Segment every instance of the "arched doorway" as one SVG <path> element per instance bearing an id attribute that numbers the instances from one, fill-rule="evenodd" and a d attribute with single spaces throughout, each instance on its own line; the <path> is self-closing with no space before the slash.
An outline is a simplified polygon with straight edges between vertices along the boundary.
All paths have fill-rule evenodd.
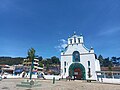
<path id="1" fill-rule="evenodd" d="M 69 76 L 72 76 L 70 77 L 74 76 L 76 80 L 77 79 L 80 80 L 85 80 L 86 78 L 85 73 L 85 69 L 83 65 L 79 63 L 74 63 L 70 65 L 69 70 Z"/>

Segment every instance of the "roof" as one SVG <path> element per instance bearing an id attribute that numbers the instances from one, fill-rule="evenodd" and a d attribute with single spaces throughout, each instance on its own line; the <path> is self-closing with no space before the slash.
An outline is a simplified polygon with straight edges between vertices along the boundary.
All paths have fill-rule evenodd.
<path id="1" fill-rule="evenodd" d="M 74 34 L 70 37 L 68 38 L 80 37 L 82 36 L 82 34 L 80 35 L 76 35 L 76 32 L 74 32 Z"/>
<path id="2" fill-rule="evenodd" d="M 96 73 L 120 73 L 120 71 L 96 71 Z"/>
<path id="3" fill-rule="evenodd" d="M 120 71 L 120 66 L 118 66 L 110 68 L 113 70 L 111 71 Z M 101 71 L 110 71 L 108 67 L 101 67 Z"/>
<path id="4" fill-rule="evenodd" d="M 34 68 L 40 69 L 44 69 L 42 67 L 34 66 Z"/>
<path id="5" fill-rule="evenodd" d="M 14 68 L 2 68 L 2 70 L 14 70 Z"/>
<path id="6" fill-rule="evenodd" d="M 9 65 L 0 65 L 2 67 L 9 67 Z"/>

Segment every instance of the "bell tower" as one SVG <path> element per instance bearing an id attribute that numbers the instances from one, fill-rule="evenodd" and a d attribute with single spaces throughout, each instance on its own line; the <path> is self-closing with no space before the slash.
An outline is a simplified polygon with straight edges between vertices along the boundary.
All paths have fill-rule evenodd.
<path id="1" fill-rule="evenodd" d="M 75 31 L 74 33 L 71 38 L 70 36 L 68 39 L 68 45 L 70 45 L 73 44 L 71 45 L 76 44 L 83 44 L 83 38 L 82 33 L 80 36 L 76 35 Z"/>

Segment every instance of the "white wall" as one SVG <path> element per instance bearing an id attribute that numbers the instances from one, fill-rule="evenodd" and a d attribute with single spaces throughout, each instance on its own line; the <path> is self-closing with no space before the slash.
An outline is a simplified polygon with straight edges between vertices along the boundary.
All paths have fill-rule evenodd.
<path id="1" fill-rule="evenodd" d="M 71 54 L 75 51 L 79 51 L 80 54 L 87 53 L 88 53 L 90 52 L 85 49 L 87 48 L 84 48 L 82 44 L 72 44 L 74 45 L 69 45 L 67 51 L 65 52 L 65 56 L 67 54 Z"/>
<path id="2" fill-rule="evenodd" d="M 119 83 L 120 85 L 120 79 L 107 78 L 103 78 L 103 82 L 106 83 Z"/>
<path id="3" fill-rule="evenodd" d="M 98 63 L 98 60 L 96 64 L 95 55 L 90 53 L 90 54 L 83 54 L 83 55 L 80 55 L 80 62 L 85 67 L 85 70 L 86 70 L 86 79 L 88 79 L 88 61 L 90 61 L 91 75 L 92 75 L 91 79 L 95 79 L 96 80 L 97 79 L 96 72 L 95 72 L 96 71 L 96 68 L 97 68 L 97 70 L 99 70 L 99 68 L 95 67 L 98 66 L 99 63 Z M 69 67 L 73 62 L 72 62 L 72 54 L 68 56 L 61 56 L 61 68 L 63 72 L 60 74 L 65 77 L 69 75 Z M 66 61 L 67 64 L 66 64 L 66 73 L 64 72 L 64 68 L 65 68 L 64 63 Z M 71 51 L 73 50 L 73 52 L 72 53 L 75 51 L 73 49 Z M 68 55 L 65 53 L 65 55 Z M 78 50 L 77 50 L 78 51 Z M 69 53 L 70 54 L 70 53 Z M 97 64 L 97 65 L 96 65 Z"/>
<path id="4" fill-rule="evenodd" d="M 88 76 L 88 61 L 90 61 L 91 74 L 92 76 L 90 79 L 97 80 L 96 72 L 97 71 L 95 70 L 100 71 L 100 66 L 99 61 L 95 59 L 95 56 L 93 48 L 92 50 L 88 50 L 84 45 L 85 44 L 81 43 L 78 44 L 78 41 L 77 43 L 69 44 L 68 45 L 67 49 L 65 50 L 67 51 L 62 52 L 61 55 L 61 67 L 62 73 L 61 71 L 61 76 L 65 77 L 69 75 L 69 67 L 73 62 L 72 63 L 73 56 L 72 55 L 74 51 L 78 51 L 80 54 L 80 62 L 78 63 L 80 63 L 85 67 L 86 73 L 86 79 L 89 79 Z M 64 64 L 65 60 L 67 64 L 66 67 L 66 73 L 64 72 L 64 68 L 65 68 Z M 83 36 L 82 38 L 82 42 L 83 42 Z M 69 41 L 68 41 L 68 43 L 71 43 Z"/>
<path id="5" fill-rule="evenodd" d="M 51 79 L 55 78 L 55 80 L 58 80 L 62 77 L 58 75 L 44 75 L 44 78 L 47 79 Z"/>

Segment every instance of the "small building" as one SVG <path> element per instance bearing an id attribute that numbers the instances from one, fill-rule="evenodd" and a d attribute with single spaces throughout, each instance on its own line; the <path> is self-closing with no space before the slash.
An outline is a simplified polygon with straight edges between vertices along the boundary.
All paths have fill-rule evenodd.
<path id="1" fill-rule="evenodd" d="M 13 67 L 15 66 L 4 65 L 0 65 L 1 69 L 1 74 L 8 73 L 9 74 L 13 74 L 15 68 Z"/>
<path id="2" fill-rule="evenodd" d="M 92 47 L 89 49 L 86 48 L 84 44 L 83 36 L 81 35 L 76 35 L 76 33 L 75 33 L 70 37 L 68 38 L 68 42 L 67 46 L 61 53 L 61 77 L 66 78 L 68 76 L 72 77 L 73 75 L 75 79 L 84 80 L 89 79 L 93 80 L 97 80 L 97 75 L 96 71 L 100 71 L 100 66 L 99 59 L 98 61 L 95 52 L 94 54 L 94 49 Z"/>
<path id="3" fill-rule="evenodd" d="M 23 65 L 11 65 L 13 66 L 5 65 L 0 65 L 2 72 L 0 73 L 7 73 L 12 75 L 16 75 L 22 73 L 23 71 Z"/>
<path id="4" fill-rule="evenodd" d="M 99 78 L 107 78 L 111 79 L 109 78 L 116 79 L 120 79 L 120 66 L 114 66 L 116 67 L 111 67 L 111 69 L 110 71 L 109 67 L 101 67 L 101 71 L 97 71 L 98 77 Z"/>
<path id="5" fill-rule="evenodd" d="M 41 67 L 39 67 L 39 60 L 38 59 L 34 59 L 33 65 L 34 64 L 33 72 L 42 71 L 44 69 Z M 29 72 L 31 67 L 32 62 L 30 61 L 28 60 L 30 59 L 24 59 L 23 66 L 24 66 L 24 70 Z"/>

